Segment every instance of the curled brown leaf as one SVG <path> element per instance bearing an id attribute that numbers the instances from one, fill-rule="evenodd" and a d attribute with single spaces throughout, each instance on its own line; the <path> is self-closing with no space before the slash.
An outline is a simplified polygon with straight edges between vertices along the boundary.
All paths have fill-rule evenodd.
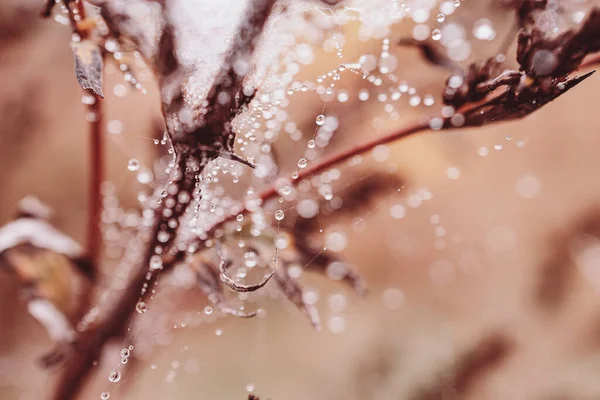
<path id="1" fill-rule="evenodd" d="M 95 94 L 101 97 L 105 97 L 102 90 L 103 78 L 102 80 L 103 62 L 103 58 L 101 50 L 97 43 L 89 39 L 78 42 L 72 42 L 71 44 L 74 60 L 74 66 L 76 77 L 81 87 L 85 90 L 90 90 Z"/>

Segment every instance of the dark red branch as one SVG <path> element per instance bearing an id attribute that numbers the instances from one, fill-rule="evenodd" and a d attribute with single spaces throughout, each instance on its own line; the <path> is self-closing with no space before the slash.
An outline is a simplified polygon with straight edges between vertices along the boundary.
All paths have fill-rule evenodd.
<path id="1" fill-rule="evenodd" d="M 87 228 L 87 242 L 88 254 L 93 266 L 96 270 L 99 264 L 102 251 L 101 222 L 102 200 L 101 189 L 101 185 L 104 179 L 104 162 L 103 127 L 104 123 L 101 99 L 99 95 L 94 94 L 94 103 L 88 107 L 88 111 L 93 115 L 94 120 L 89 123 L 90 130 L 89 147 L 90 162 L 89 181 L 88 215 Z"/>
<path id="2" fill-rule="evenodd" d="M 378 146 L 390 143 L 429 129 L 429 120 L 426 118 L 421 121 L 411 123 L 406 126 L 387 134 L 369 141 L 357 146 L 351 147 L 338 153 L 325 158 L 317 162 L 311 166 L 298 172 L 298 178 L 292 181 L 292 185 L 296 185 L 303 180 L 325 171 L 342 162 L 364 153 Z M 239 213 L 246 214 L 249 212 L 246 208 L 237 213 L 233 213 L 214 226 L 207 234 L 208 237 L 213 237 L 216 230 L 220 229 L 223 225 L 234 220 Z M 259 198 L 265 202 L 278 196 L 277 188 L 274 185 L 269 187 L 260 193 Z M 199 240 L 195 243 L 199 252 L 204 248 L 203 241 Z"/>
<path id="3" fill-rule="evenodd" d="M 156 247 L 162 248 L 163 270 L 167 270 L 183 258 L 183 252 L 170 252 L 180 226 L 173 227 L 167 222 L 171 219 L 181 220 L 191 202 L 196 180 L 208 162 L 225 152 L 231 152 L 235 136 L 230 127 L 231 121 L 237 114 L 236 104 L 240 104 L 241 89 L 244 76 L 234 72 L 234 61 L 242 59 L 250 63 L 255 47 L 256 41 L 263 29 L 276 0 L 253 0 L 245 17 L 244 23 L 235 37 L 224 64 L 207 99 L 209 105 L 205 119 L 199 121 L 194 131 L 183 132 L 176 129 L 178 124 L 167 124 L 177 157 L 177 164 L 171 174 L 167 197 L 163 198 L 161 205 L 155 212 L 155 222 L 149 236 L 144 257 L 135 268 L 128 285 L 115 300 L 103 311 L 103 316 L 78 335 L 73 344 L 76 350 L 66 361 L 52 396 L 53 400 L 69 400 L 75 397 L 91 371 L 93 362 L 101 356 L 101 351 L 107 341 L 121 334 L 131 319 L 137 303 L 143 299 L 144 283 L 151 289 L 159 273 L 149 271 L 150 260 L 156 253 Z M 180 88 L 169 104 L 162 104 L 167 123 L 185 105 L 183 100 L 185 71 L 179 71 L 180 67 L 176 54 L 175 31 L 168 18 L 161 39 L 159 54 L 155 67 L 161 86 L 174 84 Z M 158 240 L 159 233 L 169 234 L 167 242 Z M 216 101 L 224 93 L 230 97 L 228 102 Z M 94 175 L 94 180 L 102 177 Z M 80 15 L 84 12 L 81 6 Z"/>

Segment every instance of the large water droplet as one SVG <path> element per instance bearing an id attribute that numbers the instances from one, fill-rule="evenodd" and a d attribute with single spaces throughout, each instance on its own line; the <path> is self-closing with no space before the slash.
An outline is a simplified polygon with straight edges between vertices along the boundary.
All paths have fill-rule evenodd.
<path id="1" fill-rule="evenodd" d="M 246 267 L 250 268 L 255 267 L 258 263 L 258 258 L 257 254 L 253 251 L 249 251 L 244 254 L 244 263 Z"/>
<path id="2" fill-rule="evenodd" d="M 128 161 L 128 170 L 131 171 L 136 171 L 140 168 L 140 164 L 138 160 L 134 158 Z"/>
<path id="3" fill-rule="evenodd" d="M 285 215 L 283 210 L 277 210 L 275 213 L 275 219 L 279 221 L 283 220 Z"/>
<path id="4" fill-rule="evenodd" d="M 145 302 L 141 301 L 139 301 L 136 305 L 136 311 L 141 314 L 143 314 L 147 312 L 148 308 L 147 304 Z"/>
<path id="5" fill-rule="evenodd" d="M 320 126 L 322 126 L 325 122 L 325 116 L 322 114 L 321 114 L 316 117 L 316 124 Z"/>
<path id="6" fill-rule="evenodd" d="M 109 381 L 115 383 L 121 380 L 121 372 L 115 369 L 112 369 L 108 377 Z"/>

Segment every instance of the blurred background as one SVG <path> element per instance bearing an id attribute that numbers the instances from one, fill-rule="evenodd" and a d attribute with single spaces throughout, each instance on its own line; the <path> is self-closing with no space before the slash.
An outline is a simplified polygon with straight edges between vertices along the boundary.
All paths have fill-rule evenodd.
<path id="1" fill-rule="evenodd" d="M 353 185 L 360 176 L 393 175 L 398 183 L 372 195 L 357 214 L 334 213 L 321 219 L 324 241 L 333 231 L 346 233 L 340 252 L 368 282 L 369 294 L 363 298 L 343 284 L 306 271 L 300 281 L 316 300 L 324 330 L 317 333 L 302 313 L 280 294 L 272 282 L 247 305 L 267 312 L 250 321 L 204 313 L 207 301 L 196 289 L 181 289 L 166 279 L 136 337 L 136 352 L 118 385 L 110 386 L 111 399 L 246 399 L 249 393 L 271 400 L 512 399 L 599 399 L 600 395 L 600 197 L 599 76 L 593 76 L 577 88 L 523 120 L 477 128 L 418 135 L 366 154 L 359 165 L 342 165 L 342 185 Z M 19 200 L 33 193 L 53 208 L 55 226 L 83 243 L 86 223 L 88 142 L 82 93 L 74 76 L 69 27 L 39 19 L 40 1 L 1 1 L 0 7 L 0 223 L 12 220 Z M 149 93 L 130 90 L 115 66 L 108 66 L 105 76 L 105 94 L 107 175 L 123 209 L 138 209 L 137 194 L 143 187 L 126 165 L 132 157 L 148 168 L 166 149 L 153 143 L 163 135 L 155 129 L 161 111 L 152 74 L 142 69 L 137 73 Z M 0 269 L 0 399 L 44 399 L 52 387 L 53 372 L 41 368 L 37 359 L 53 346 L 42 326 L 27 313 L 16 278 Z M 430 112 L 424 104 L 397 103 L 398 114 L 392 118 L 377 95 L 378 89 L 358 76 L 346 73 L 336 86 L 349 94 L 326 104 L 326 113 L 340 122 L 326 154 L 381 135 Z M 489 2 L 464 1 L 454 18 L 465 26 L 470 38 L 475 21 L 488 17 L 495 29 L 495 40 L 474 43 L 469 62 L 490 55 L 500 47 L 515 18 L 511 10 L 491 10 Z M 438 96 L 449 73 L 425 63 L 414 49 L 394 47 L 389 50 L 398 60 L 393 72 L 423 94 Z M 307 141 L 325 104 L 317 94 L 308 92 L 292 96 L 287 110 Z M 359 23 L 348 23 L 337 33 L 344 37 L 344 62 L 356 62 L 361 55 L 381 53 L 382 40 L 361 38 Z M 121 342 L 110 344 L 81 398 L 96 399 L 107 386 L 107 373 L 118 361 Z M 301 67 L 297 80 L 311 79 L 339 65 L 339 58 L 319 40 L 311 43 L 314 61 Z M 276 146 L 284 171 L 293 171 L 304 146 L 292 137 L 280 137 Z M 416 23 L 394 25 L 390 38 L 410 36 Z M 115 272 L 107 266 L 101 281 L 108 281 Z"/>

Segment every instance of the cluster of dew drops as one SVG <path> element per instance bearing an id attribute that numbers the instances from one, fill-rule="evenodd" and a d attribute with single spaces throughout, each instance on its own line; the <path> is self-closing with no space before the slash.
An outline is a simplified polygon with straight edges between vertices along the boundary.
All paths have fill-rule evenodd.
<path id="1" fill-rule="evenodd" d="M 353 21 L 366 21 L 359 12 L 347 12 L 343 9 L 335 19 L 339 25 L 326 35 L 320 46 L 326 52 L 335 52 L 341 62 L 338 66 L 323 73 L 311 80 L 302 81 L 295 79 L 302 66 L 312 64 L 315 58 L 313 46 L 296 39 L 288 43 L 281 53 L 281 60 L 273 65 L 270 77 L 274 80 L 268 92 L 259 92 L 251 103 L 248 111 L 235 122 L 236 140 L 241 152 L 250 161 L 256 161 L 257 167 L 251 173 L 258 179 L 267 177 L 273 172 L 261 162 L 269 157 L 273 145 L 279 137 L 286 135 L 294 142 L 305 141 L 305 153 L 297 160 L 295 170 L 287 177 L 278 177 L 275 183 L 281 205 L 272 215 L 276 222 L 286 219 L 284 201 L 296 201 L 298 215 L 312 219 L 319 211 L 318 202 L 309 196 L 314 190 L 335 209 L 341 207 L 341 200 L 334 194 L 333 183 L 341 177 L 340 169 L 335 168 L 306 180 L 301 180 L 303 171 L 322 154 L 339 127 L 340 121 L 333 112 L 328 112 L 327 105 L 333 102 L 346 103 L 353 101 L 365 102 L 372 98 L 384 107 L 382 115 L 391 120 L 400 120 L 399 102 L 406 98 L 408 106 L 432 108 L 436 103 L 436 96 L 421 92 L 396 74 L 401 61 L 390 51 L 395 39 L 388 34 L 381 35 L 376 29 L 361 29 L 358 40 L 365 41 L 376 39 L 382 43 L 377 54 L 364 54 L 353 60 L 345 59 L 343 48 L 345 39 L 338 26 Z M 394 7 L 386 17 L 389 25 L 408 18 L 414 23 L 410 34 L 417 41 L 433 40 L 440 44 L 451 60 L 458 62 L 466 60 L 471 54 L 470 40 L 492 41 L 496 35 L 492 22 L 484 17 L 475 21 L 470 32 L 460 23 L 453 21 L 451 17 L 461 5 L 461 1 L 414 0 L 408 5 L 402 1 L 394 1 Z M 293 97 L 304 93 L 317 95 L 324 105 L 322 112 L 315 116 L 313 129 L 304 133 L 290 118 L 286 108 L 291 105 Z M 205 183 L 217 183 L 227 175 L 233 183 L 238 183 L 247 170 L 233 163 L 219 162 L 207 169 Z M 346 322 L 341 313 L 346 307 L 347 301 L 343 293 L 329 295 L 328 303 L 333 315 L 328 322 L 329 331 L 336 333 L 344 332 Z M 219 217 L 226 216 L 234 203 L 218 199 L 222 192 L 216 189 L 214 197 L 203 196 L 202 202 L 195 196 L 196 212 L 206 211 Z M 390 206 L 389 213 L 393 219 L 403 219 L 408 208 L 416 208 L 433 196 L 427 189 L 419 189 L 406 198 L 406 205 L 396 202 Z M 156 179 L 151 170 L 134 157 L 127 162 L 127 170 L 136 174 L 137 181 L 143 185 L 151 185 Z M 382 303 L 387 308 L 396 310 L 403 302 L 403 292 L 397 288 L 389 288 L 382 294 Z M 429 119 L 431 129 L 441 129 L 442 118 L 451 118 L 452 123 L 458 126 L 463 122 L 451 107 L 441 107 L 440 116 Z M 326 247 L 333 251 L 342 251 L 346 245 L 345 233 L 333 231 L 325 239 Z M 143 73 L 139 79 L 133 77 L 126 63 L 118 66 L 129 86 L 146 93 L 140 81 L 146 77 Z M 259 212 L 260 202 L 256 201 L 257 189 L 250 187 L 246 190 L 247 198 L 241 205 L 250 212 Z M 345 74 L 354 74 L 362 77 L 364 84 L 354 93 L 343 87 Z M 117 138 L 126 128 L 121 120 L 112 119 L 107 122 L 106 131 Z M 378 146 L 370 153 L 376 162 L 388 161 L 389 152 L 386 146 Z M 437 248 L 443 248 L 444 229 L 437 224 L 439 217 L 431 217 L 436 224 Z M 128 95 L 128 87 L 118 82 L 112 89 L 114 96 L 121 97 Z M 150 259 L 149 273 L 161 270 L 161 257 L 157 254 Z M 123 57 L 114 43 L 107 43 L 107 49 L 117 61 Z M 113 383 L 121 381 L 121 371 L 116 368 L 110 371 L 108 380 Z M 121 350 L 121 363 L 126 364 L 134 346 L 129 346 Z M 385 127 L 385 118 L 377 115 L 371 122 L 375 129 Z M 135 307 L 138 314 L 146 314 L 149 305 L 140 300 Z M 459 87 L 463 83 L 461 74 L 449 79 L 449 86 Z M 319 297 L 317 291 L 309 290 L 306 294 L 309 303 L 316 303 Z M 448 178 L 455 179 L 461 174 L 457 167 L 450 167 L 447 172 Z M 162 139 L 152 139 L 154 144 L 165 146 L 169 142 L 166 132 Z M 350 165 L 360 164 L 364 157 L 358 156 L 350 160 Z M 83 96 L 83 104 L 93 104 L 94 97 Z M 480 156 L 485 156 L 490 152 L 484 146 L 477 151 Z M 275 245 L 275 262 L 278 250 L 286 247 L 287 243 Z M 299 275 L 302 268 L 290 268 L 290 274 Z M 144 205 L 149 196 L 142 195 L 138 197 Z M 106 390 L 100 397 L 105 400 L 111 396 Z M 244 215 L 239 213 L 236 222 L 244 222 Z M 327 270 L 335 277 L 336 265 Z M 247 391 L 254 390 L 254 384 L 248 384 Z M 291 185 L 292 181 L 301 179 L 298 185 Z M 173 149 L 169 147 L 168 152 L 173 156 Z"/>

